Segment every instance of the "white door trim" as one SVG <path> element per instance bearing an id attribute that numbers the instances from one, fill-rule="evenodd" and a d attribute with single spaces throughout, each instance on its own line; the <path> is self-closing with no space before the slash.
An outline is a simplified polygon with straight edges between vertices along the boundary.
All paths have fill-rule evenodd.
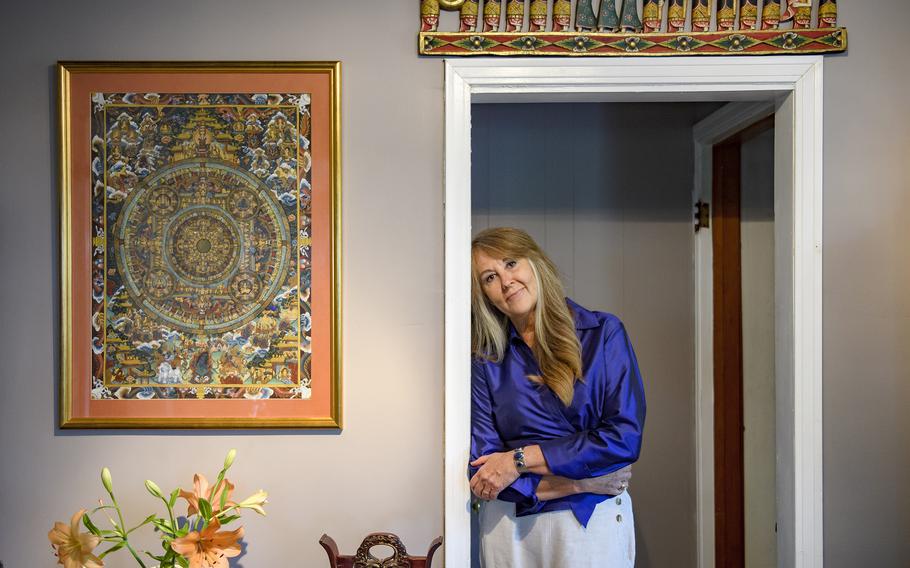
<path id="1" fill-rule="evenodd" d="M 715 566 L 714 435 L 714 389 L 713 344 L 714 340 L 713 245 L 711 227 L 695 232 L 694 251 L 695 302 L 695 426 L 698 563 L 698 568 L 711 568 Z M 713 145 L 776 112 L 774 101 L 758 101 L 749 103 L 730 103 L 693 126 L 694 160 L 694 186 L 692 203 L 702 202 L 712 204 Z"/>
<path id="2" fill-rule="evenodd" d="M 515 60 L 455 59 L 445 60 L 444 214 L 445 218 L 445 311 L 444 522 L 446 567 L 457 568 L 470 566 L 470 492 L 466 475 L 470 426 L 469 364 L 470 342 L 470 147 L 471 103 L 510 100 L 556 101 L 568 96 L 584 100 L 730 100 L 735 99 L 772 100 L 784 95 L 792 107 L 793 125 L 792 148 L 793 163 L 792 190 L 781 197 L 792 215 L 776 216 L 776 224 L 787 224 L 785 253 L 778 257 L 790 259 L 790 287 L 780 291 L 778 335 L 787 338 L 790 361 L 778 365 L 778 376 L 792 376 L 790 390 L 777 396 L 790 397 L 792 423 L 789 450 L 778 444 L 778 482 L 789 502 L 779 504 L 779 566 L 801 568 L 823 566 L 822 459 L 822 56 L 779 56 L 773 57 L 652 58 Z"/>

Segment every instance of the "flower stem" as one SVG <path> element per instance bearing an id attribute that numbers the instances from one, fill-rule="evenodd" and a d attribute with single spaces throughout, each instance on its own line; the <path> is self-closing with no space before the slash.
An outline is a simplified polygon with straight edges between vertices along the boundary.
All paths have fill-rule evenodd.
<path id="1" fill-rule="evenodd" d="M 239 508 L 235 505 L 231 505 L 233 506 L 228 507 L 225 509 L 216 513 L 215 513 L 214 517 L 221 517 L 225 515 L 227 513 L 233 510 Z"/>
<path id="2" fill-rule="evenodd" d="M 126 547 L 132 555 L 142 568 L 147 568 L 140 557 L 137 553 L 128 542 L 126 538 L 124 538 L 124 542 Z"/>
<path id="3" fill-rule="evenodd" d="M 215 483 L 211 488 L 209 494 L 208 499 L 211 503 L 216 493 L 221 486 L 223 482 L 227 472 L 230 468 L 234 460 L 235 450 L 231 450 L 228 455 L 223 466 L 218 475 Z M 213 502 L 213 509 L 217 508 Z"/>
<path id="4" fill-rule="evenodd" d="M 176 536 L 178 528 L 173 512 L 173 511 L 168 500 L 163 496 L 161 496 L 161 499 L 164 503 L 166 507 L 171 525 L 171 526 Z"/>
<path id="5" fill-rule="evenodd" d="M 120 523 L 119 531 L 121 535 L 124 545 L 129 551 L 142 568 L 147 568 L 137 553 L 133 548 L 128 541 L 128 534 L 121 510 L 112 491 L 108 491 L 111 498 L 118 516 Z"/>

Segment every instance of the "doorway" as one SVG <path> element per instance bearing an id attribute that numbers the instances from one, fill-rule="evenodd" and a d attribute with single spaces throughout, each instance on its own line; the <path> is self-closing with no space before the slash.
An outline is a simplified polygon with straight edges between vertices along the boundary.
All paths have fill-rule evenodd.
<path id="1" fill-rule="evenodd" d="M 714 284 L 713 315 L 714 474 L 714 539 L 715 565 L 733 568 L 771 568 L 776 566 L 776 489 L 774 345 L 774 115 L 769 115 L 711 146 L 711 201 L 699 200 L 696 232 L 711 233 L 713 266 L 698 265 L 699 270 L 710 270 Z"/>
<path id="2" fill-rule="evenodd" d="M 725 104 L 720 102 L 612 102 L 604 103 L 476 103 L 472 109 L 472 234 L 494 226 L 514 226 L 526 230 L 556 264 L 569 297 L 588 309 L 612 313 L 622 321 L 634 347 L 643 378 L 648 410 L 641 458 L 634 467 L 630 493 L 634 501 L 638 567 L 644 568 L 670 566 L 693 568 L 696 564 L 694 394 L 694 317 L 692 183 L 694 172 L 693 126 Z"/>
<path id="3" fill-rule="evenodd" d="M 820 319 L 821 245 L 821 57 L 723 58 L 663 62 L 655 60 L 508 62 L 458 60 L 446 62 L 446 152 L 445 193 L 446 225 L 446 296 L 445 505 L 446 563 L 452 566 L 468 566 L 470 550 L 469 490 L 464 470 L 468 450 L 470 405 L 468 357 L 469 347 L 470 127 L 472 102 L 626 101 L 667 100 L 756 100 L 773 102 L 778 123 L 788 125 L 776 133 L 778 151 L 791 158 L 779 163 L 782 174 L 776 181 L 775 269 L 778 317 L 775 324 L 776 407 L 792 410 L 782 413 L 777 433 L 778 476 L 779 516 L 778 550 L 780 566 L 815 566 L 821 564 L 821 323 Z M 705 559 L 699 555 L 699 565 L 706 566 Z"/>

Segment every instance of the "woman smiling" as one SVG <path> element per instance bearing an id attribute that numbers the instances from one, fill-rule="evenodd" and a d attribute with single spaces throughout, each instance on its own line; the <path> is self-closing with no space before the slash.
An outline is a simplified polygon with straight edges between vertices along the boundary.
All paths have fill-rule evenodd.
<path id="1" fill-rule="evenodd" d="M 639 458 L 645 414 L 644 392 L 635 356 L 622 323 L 610 314 L 589 311 L 566 298 L 554 264 L 524 230 L 497 227 L 478 234 L 472 244 L 472 411 L 471 490 L 483 503 L 480 516 L 481 561 L 486 568 L 634 566 L 635 548 L 631 501 L 626 490 L 630 465 Z"/>

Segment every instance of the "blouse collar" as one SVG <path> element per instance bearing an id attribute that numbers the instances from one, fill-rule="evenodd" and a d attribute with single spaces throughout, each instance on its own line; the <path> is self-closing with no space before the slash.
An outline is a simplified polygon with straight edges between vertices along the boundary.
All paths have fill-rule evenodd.
<path id="1" fill-rule="evenodd" d="M 595 313 L 592 312 L 581 306 L 569 298 L 566 298 L 566 302 L 572 312 L 574 323 L 576 330 L 590 329 L 599 327 L 600 323 Z M 510 320 L 509 325 L 509 341 L 523 343 L 524 341 L 513 325 Z"/>

